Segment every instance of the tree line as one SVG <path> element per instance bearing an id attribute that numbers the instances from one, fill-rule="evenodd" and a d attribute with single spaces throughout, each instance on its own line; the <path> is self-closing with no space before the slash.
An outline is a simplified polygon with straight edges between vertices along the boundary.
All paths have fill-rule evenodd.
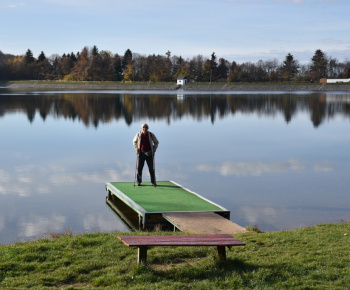
<path id="1" fill-rule="evenodd" d="M 99 50 L 96 45 L 90 48 L 85 46 L 80 52 L 73 52 L 61 55 L 54 54 L 47 58 L 43 50 L 36 59 L 31 50 L 27 50 L 24 55 L 17 56 L 3 53 L 0 49 L 0 80 L 6 81 L 11 80 L 53 80 L 76 81 L 106 81 L 129 82 L 173 82 L 180 76 L 186 76 L 189 82 L 272 82 L 293 81 L 302 82 L 317 81 L 321 78 L 350 78 L 350 61 L 339 62 L 336 58 L 329 57 L 321 49 L 317 49 L 308 64 L 302 64 L 289 52 L 281 63 L 278 59 L 260 60 L 256 63 L 248 62 L 238 63 L 234 61 L 231 62 L 223 58 L 218 59 L 214 51 L 208 58 L 200 55 L 185 59 L 180 56 L 172 55 L 169 50 L 163 55 L 142 55 L 138 53 L 132 53 L 130 49 L 125 50 L 125 55 L 113 54 L 109 51 Z"/>

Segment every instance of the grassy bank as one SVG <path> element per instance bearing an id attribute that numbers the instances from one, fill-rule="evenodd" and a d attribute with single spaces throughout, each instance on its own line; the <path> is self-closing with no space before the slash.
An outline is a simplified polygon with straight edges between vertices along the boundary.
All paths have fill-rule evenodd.
<path id="1" fill-rule="evenodd" d="M 227 262 L 221 266 L 216 259 L 216 249 L 212 247 L 156 247 L 148 250 L 148 264 L 138 268 L 136 264 L 137 250 L 124 245 L 116 238 L 120 233 L 107 234 L 103 233 L 87 234 L 74 236 L 66 235 L 54 238 L 0 246 L 0 288 L 38 288 L 43 289 L 53 287 L 72 289 L 97 288 L 125 289 L 183 289 L 187 288 L 206 289 L 249 289 L 253 288 L 264 289 L 282 288 L 319 289 L 346 289 L 350 284 L 350 223 L 329 224 L 295 230 L 264 233 L 251 232 L 234 236 L 246 243 L 245 247 L 235 247 L 227 251 Z"/>

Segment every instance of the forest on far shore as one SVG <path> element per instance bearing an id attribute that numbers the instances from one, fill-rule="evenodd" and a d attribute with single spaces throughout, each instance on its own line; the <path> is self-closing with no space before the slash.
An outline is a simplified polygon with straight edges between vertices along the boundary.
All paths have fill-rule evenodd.
<path id="1" fill-rule="evenodd" d="M 4 81 L 17 80 L 53 80 L 76 81 L 97 81 L 138 82 L 169 82 L 176 81 L 177 77 L 182 76 L 187 77 L 188 82 L 280 82 L 285 81 L 308 82 L 318 81 L 322 78 L 350 78 L 350 61 L 339 62 L 336 58 L 327 55 L 322 50 L 317 49 L 308 64 L 300 64 L 290 52 L 281 63 L 278 59 L 260 60 L 255 63 L 250 62 L 238 63 L 221 58 L 218 59 L 214 51 L 208 58 L 201 55 L 195 56 L 189 59 L 184 59 L 180 56 L 172 55 L 169 50 L 163 55 L 142 55 L 138 53 L 132 53 L 130 49 L 125 50 L 125 55 L 113 54 L 109 51 L 99 50 L 97 46 L 89 47 L 85 46 L 80 52 L 60 55 L 55 54 L 47 57 L 43 51 L 35 58 L 31 50 L 27 50 L 24 55 L 17 56 L 3 53 L 0 49 L 0 80 Z"/>

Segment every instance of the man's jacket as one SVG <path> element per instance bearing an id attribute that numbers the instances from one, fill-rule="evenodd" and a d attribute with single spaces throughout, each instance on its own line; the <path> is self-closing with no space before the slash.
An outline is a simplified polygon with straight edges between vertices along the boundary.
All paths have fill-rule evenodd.
<path id="1" fill-rule="evenodd" d="M 151 148 L 152 153 L 153 155 L 154 149 L 157 149 L 159 142 L 155 135 L 152 133 L 148 131 L 147 133 L 149 138 L 149 141 Z M 140 149 L 141 145 L 141 136 L 142 132 L 138 132 L 135 136 L 133 140 L 133 144 L 135 148 L 136 149 Z"/>

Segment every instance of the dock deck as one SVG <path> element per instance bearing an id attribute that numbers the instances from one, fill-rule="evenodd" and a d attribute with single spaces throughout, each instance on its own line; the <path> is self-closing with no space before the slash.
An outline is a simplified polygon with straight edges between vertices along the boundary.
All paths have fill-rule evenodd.
<path id="1" fill-rule="evenodd" d="M 138 216 L 138 229 L 144 229 L 149 228 L 158 224 L 166 223 L 171 224 L 176 228 L 183 230 L 179 226 L 179 221 L 173 221 L 171 217 L 176 214 L 197 213 L 214 213 L 229 222 L 230 216 L 230 212 L 223 207 L 190 190 L 185 188 L 173 181 L 157 181 L 157 187 L 153 187 L 150 182 L 145 182 L 140 186 L 134 186 L 134 182 L 110 182 L 106 183 L 106 189 L 108 193 L 107 200 L 110 199 L 117 203 L 122 203 L 134 211 Z M 114 206 L 110 204 L 111 208 Z"/>

